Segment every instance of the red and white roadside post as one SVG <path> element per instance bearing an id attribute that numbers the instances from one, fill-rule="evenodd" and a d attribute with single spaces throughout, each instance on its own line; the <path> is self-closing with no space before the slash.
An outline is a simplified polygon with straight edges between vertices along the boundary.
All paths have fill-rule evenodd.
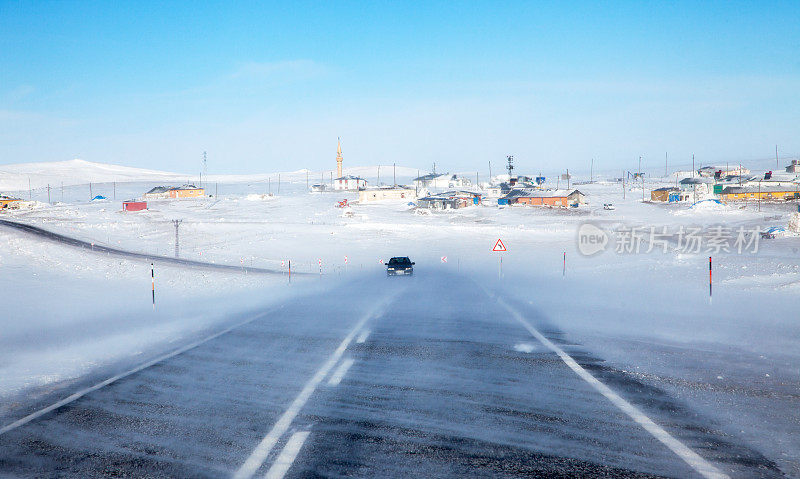
<path id="1" fill-rule="evenodd" d="M 155 292 L 154 271 L 154 264 L 155 263 L 151 262 L 151 271 L 152 291 L 152 305 L 154 311 L 155 309 Z"/>
<path id="2" fill-rule="evenodd" d="M 708 267 L 709 271 L 709 301 L 711 304 L 712 300 L 712 258 L 710 255 L 709 257 Z"/>

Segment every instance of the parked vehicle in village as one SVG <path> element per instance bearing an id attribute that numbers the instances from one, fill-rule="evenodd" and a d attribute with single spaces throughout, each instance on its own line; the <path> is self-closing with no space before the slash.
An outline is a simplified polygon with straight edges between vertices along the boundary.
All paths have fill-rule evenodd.
<path id="1" fill-rule="evenodd" d="M 393 257 L 386 263 L 387 269 L 387 276 L 406 275 L 413 275 L 413 266 L 415 263 L 411 261 L 408 257 Z"/>

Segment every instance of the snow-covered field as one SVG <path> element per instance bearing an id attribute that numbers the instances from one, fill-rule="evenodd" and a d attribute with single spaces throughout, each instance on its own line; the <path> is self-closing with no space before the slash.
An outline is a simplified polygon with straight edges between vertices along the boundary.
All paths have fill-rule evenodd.
<path id="1" fill-rule="evenodd" d="M 671 243 L 667 252 L 616 253 L 613 239 L 604 253 L 589 257 L 579 254 L 576 235 L 580 225 L 589 221 L 610 232 L 621 227 L 689 228 L 722 225 L 735 230 L 787 225 L 795 204 L 752 204 L 744 208 L 720 205 L 691 209 L 683 206 L 642 203 L 642 189 L 627 191 L 624 200 L 620 184 L 608 182 L 580 185 L 591 204 L 577 210 L 540 209 L 531 207 L 499 208 L 493 204 L 421 215 L 401 201 L 351 206 L 351 216 L 334 206 L 339 199 L 357 200 L 356 193 L 307 193 L 304 173 L 287 177 L 278 194 L 270 175 L 219 183 L 219 197 L 195 200 L 150 202 L 148 212 L 122 213 L 120 199 L 134 198 L 167 177 L 131 183 L 94 185 L 94 192 L 117 200 L 89 202 L 84 185 L 67 188 L 62 203 L 59 191 L 53 193 L 56 205 L 3 213 L 0 217 L 21 221 L 98 244 L 166 256 L 174 254 L 174 219 L 180 219 L 180 256 L 204 261 L 281 269 L 291 260 L 293 271 L 307 273 L 288 284 L 285 277 L 203 271 L 156 264 L 157 307 L 152 311 L 149 264 L 81 251 L 0 228 L 0 289 L 3 293 L 2 336 L 0 340 L 0 397 L 12 397 L 29 388 L 66 381 L 118 362 L 129 362 L 221 326 L 254 306 L 285 301 L 306 291 L 344 282 L 359 275 L 382 275 L 381 259 L 408 254 L 416 263 L 417 275 L 436 270 L 471 276 L 478 283 L 500 283 L 509 294 L 535 305 L 549 322 L 609 363 L 668 390 L 721 421 L 762 449 L 772 447 L 772 455 L 787 471 L 800 474 L 800 415 L 796 406 L 800 393 L 800 265 L 800 238 L 791 236 L 760 241 L 758 252 L 714 252 L 714 298 L 708 296 L 708 252 L 677 252 Z M 500 270 L 500 253 L 490 251 L 499 237 L 507 247 Z M 603 210 L 602 203 L 615 203 L 616 210 Z M 407 182 L 411 170 L 402 169 Z"/>

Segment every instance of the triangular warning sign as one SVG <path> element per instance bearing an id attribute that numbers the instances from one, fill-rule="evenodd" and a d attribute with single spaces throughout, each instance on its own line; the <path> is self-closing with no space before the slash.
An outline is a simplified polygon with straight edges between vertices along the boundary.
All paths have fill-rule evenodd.
<path id="1" fill-rule="evenodd" d="M 497 252 L 507 251 L 506 248 L 501 239 L 498 239 L 492 250 L 492 251 Z"/>

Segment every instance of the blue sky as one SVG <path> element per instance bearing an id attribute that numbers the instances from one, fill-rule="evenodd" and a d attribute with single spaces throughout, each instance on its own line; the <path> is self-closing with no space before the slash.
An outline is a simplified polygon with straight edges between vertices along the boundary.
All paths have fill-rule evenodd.
<path id="1" fill-rule="evenodd" d="M 756 167 L 773 157 L 776 143 L 781 157 L 800 156 L 800 2 L 575 2 L 421 2 L 417 3 L 223 2 L 197 5 L 187 2 L 37 2 L 0 0 L 0 164 L 75 158 L 187 172 L 199 171 L 202 151 L 209 151 L 209 173 L 240 173 L 333 167 L 337 135 L 342 137 L 346 165 L 391 164 L 428 168 L 435 160 L 440 170 L 485 170 L 489 160 L 498 165 L 507 154 L 514 154 L 521 171 L 582 170 L 594 158 L 597 169 L 634 168 L 640 154 L 646 165 L 663 170 L 665 151 L 673 164 L 688 164 L 693 152 L 701 163 L 745 161 Z"/>

